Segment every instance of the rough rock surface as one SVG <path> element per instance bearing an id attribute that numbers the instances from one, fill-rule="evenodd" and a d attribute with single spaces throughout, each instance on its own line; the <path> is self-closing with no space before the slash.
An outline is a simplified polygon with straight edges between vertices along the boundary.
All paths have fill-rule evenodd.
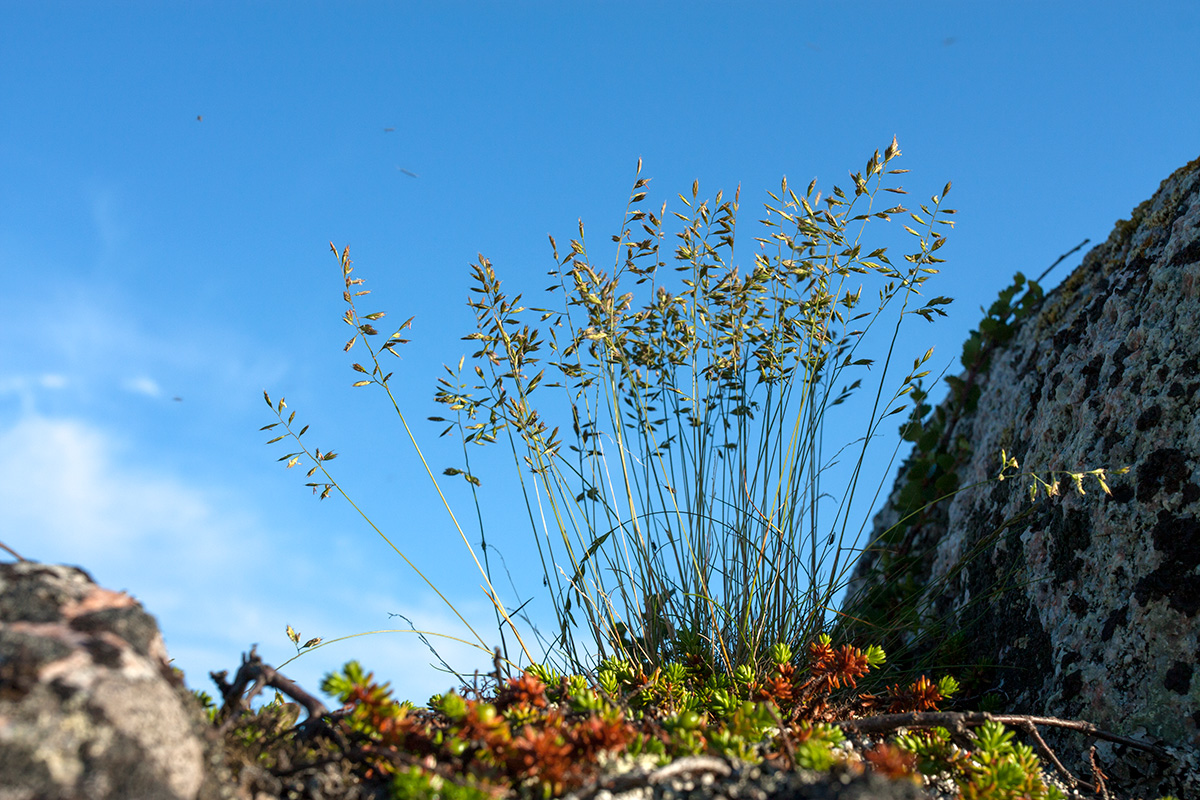
<path id="1" fill-rule="evenodd" d="M 802 769 L 787 770 L 735 762 L 709 756 L 694 756 L 679 759 L 664 767 L 630 772 L 569 794 L 564 800 L 926 800 L 931 796 L 912 782 L 892 781 L 874 773 L 836 768 L 825 774 Z"/>
<path id="2" fill-rule="evenodd" d="M 994 667 L 989 682 L 1007 711 L 1083 719 L 1110 731 L 1195 752 L 1200 745 L 1200 374 L 1200 158 L 1175 172 L 1057 287 L 992 356 L 985 372 L 971 378 L 981 390 L 975 409 L 953 414 L 944 441 L 967 443 L 965 450 L 952 453 L 960 487 L 996 476 L 1001 449 L 1018 458 L 1022 469 L 1076 471 L 1129 466 L 1128 474 L 1109 477 L 1110 497 L 1089 477 L 1082 497 L 1064 480 L 1062 496 L 1030 503 L 1027 481 L 994 482 L 967 490 L 905 531 L 902 539 L 863 556 L 851 585 L 847 609 L 859 613 L 888 586 L 912 579 L 922 592 L 925 620 L 906 634 L 910 643 L 937 621 L 963 634 L 958 651 Z M 1133 794 L 1171 789 L 1181 796 L 1200 796 L 1200 787 L 1162 781 L 1155 764 L 1100 742 L 1100 758 Z M 896 522 L 905 467 L 895 491 L 875 521 L 876 537 Z M 1087 743 L 1077 737 L 1055 739 L 1076 752 Z M 888 568 L 904 562 L 905 576 Z"/>
<path id="3" fill-rule="evenodd" d="M 72 567 L 24 562 L 0 564 L 0 776 L 0 800 L 135 798 L 165 800 L 221 797 L 221 793 L 208 778 L 207 752 L 198 711 L 171 670 L 156 622 L 131 596 L 98 587 L 84 570 Z"/>

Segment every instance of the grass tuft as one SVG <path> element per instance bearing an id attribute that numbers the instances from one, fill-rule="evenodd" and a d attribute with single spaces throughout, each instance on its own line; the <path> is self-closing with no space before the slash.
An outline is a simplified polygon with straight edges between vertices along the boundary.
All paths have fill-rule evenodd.
<path id="1" fill-rule="evenodd" d="M 474 687 L 433 697 L 427 710 L 397 702 L 354 663 L 323 687 L 343 703 L 340 736 L 357 738 L 367 777 L 388 779 L 395 797 L 553 796 L 593 776 L 602 753 L 659 759 L 705 754 L 815 769 L 845 765 L 840 724 L 864 715 L 930 712 L 959 691 L 952 675 L 885 684 L 885 651 L 874 642 L 835 643 L 828 633 L 845 630 L 833 605 L 864 549 L 886 543 L 961 488 L 943 440 L 947 420 L 929 417 L 924 388 L 932 347 L 902 370 L 892 363 L 903 322 L 914 315 L 932 322 L 952 300 L 923 293 L 937 267 L 954 211 L 943 205 L 951 184 L 913 210 L 881 198 L 908 194 L 897 184 L 899 147 L 895 139 L 843 188 L 819 193 L 815 180 L 799 195 L 784 182 L 764 205 L 745 269 L 734 260 L 741 192 L 702 200 L 697 182 L 668 214 L 668 202 L 652 209 L 640 159 L 609 268 L 593 261 L 582 222 L 564 249 L 551 236 L 550 304 L 540 308 L 509 292 L 484 256 L 472 267 L 473 352 L 438 380 L 433 399 L 446 410 L 430 419 L 462 442 L 462 460 L 439 474 L 466 482 L 475 500 L 479 550 L 454 511 L 392 391 L 382 353 L 397 355 L 411 318 L 379 343 L 381 312 L 359 314 L 363 290 L 346 249 L 331 247 L 343 272 L 347 353 L 358 345 L 368 356 L 352 363 L 356 386 L 385 392 L 480 576 L 495 613 L 497 643 L 482 635 L 348 495 L 327 469 L 337 453 L 306 447 L 284 400 L 263 395 L 277 420 L 263 427 L 297 446 L 278 460 L 308 467 L 306 485 L 322 499 L 340 493 L 469 629 L 473 646 L 495 657 L 491 697 Z M 494 589 L 474 447 L 507 445 L 556 623 L 545 635 Z M 880 743 L 864 757 L 870 769 L 894 779 L 912 780 L 930 759 L 957 773 L 963 798 L 1055 797 L 1041 782 L 1037 757 L 998 728 L 984 726 L 974 741 L 975 755 L 925 732 Z M 862 546 L 864 523 L 849 518 L 881 423 L 907 411 L 902 438 L 917 444 L 897 526 Z M 1020 275 L 963 352 L 978 370 L 1041 296 L 1036 283 L 1015 307 Z M 1032 497 L 1057 495 L 1065 479 L 1079 493 L 1091 478 L 1107 493 L 1104 470 L 1021 472 L 1017 459 L 1004 451 L 995 481 L 1028 477 Z M 826 432 L 832 410 L 860 393 L 866 412 L 839 426 L 856 436 L 832 454 Z M 866 232 L 900 217 L 910 245 L 894 265 L 887 247 L 866 245 Z M 842 458 L 852 459 L 847 484 L 831 493 L 821 475 Z M 350 637 L 306 640 L 289 625 L 285 631 L 300 656 Z M 872 330 L 887 344 L 882 364 L 863 354 Z M 970 378 L 950 384 L 960 406 L 974 402 Z M 544 647 L 539 659 L 528 646 L 535 637 Z M 862 301 L 868 282 L 878 302 Z M 888 632 L 886 618 L 868 630 Z"/>

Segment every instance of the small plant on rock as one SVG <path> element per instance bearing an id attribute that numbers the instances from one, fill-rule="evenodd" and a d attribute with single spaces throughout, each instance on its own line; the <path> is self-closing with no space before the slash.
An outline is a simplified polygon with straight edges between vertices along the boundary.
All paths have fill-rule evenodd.
<path id="1" fill-rule="evenodd" d="M 900 149 L 894 141 L 851 177 L 852 189 L 795 193 L 785 181 L 765 206 L 752 261 L 743 271 L 733 260 L 740 196 L 702 200 L 696 183 L 678 211 L 649 208 L 640 160 L 609 272 L 591 260 L 583 226 L 562 252 L 552 236 L 554 306 L 535 307 L 505 290 L 487 258 L 473 266 L 474 351 L 440 380 L 434 398 L 447 410 L 431 419 L 462 438 L 462 462 L 442 472 L 479 488 L 471 447 L 508 442 L 556 622 L 543 650 L 535 659 L 515 620 L 526 620 L 493 586 L 482 508 L 478 507 L 480 556 L 444 493 L 391 389 L 381 353 L 397 354 L 411 319 L 374 348 L 382 312 L 359 315 L 362 288 L 347 251 L 331 246 L 342 270 L 350 350 L 360 342 L 370 356 L 352 364 L 356 387 L 376 386 L 386 393 L 483 582 L 498 624 L 493 695 L 450 692 L 432 699 L 428 710 L 398 703 L 354 663 L 324 686 L 346 706 L 337 718 L 343 736 L 355 736 L 369 777 L 390 780 L 395 796 L 483 797 L 512 791 L 545 798 L 582 783 L 605 753 L 670 759 L 706 753 L 823 769 L 841 763 L 842 723 L 867 715 L 933 711 L 959 688 L 953 677 L 915 680 L 868 693 L 856 682 L 886 660 L 881 647 L 832 642 L 833 604 L 861 550 L 850 510 L 881 422 L 912 407 L 905 437 L 923 447 L 938 428 L 922 428 L 929 349 L 898 376 L 891 361 L 903 320 L 913 314 L 930 322 L 950 299 L 921 293 L 941 260 L 950 184 L 916 211 L 878 201 L 893 193 Z M 1013 791 L 1034 792 L 1038 762 L 996 730 L 986 729 L 970 763 L 947 751 L 939 764 L 964 770 L 963 796 L 1003 800 Z M 345 492 L 327 470 L 336 453 L 305 447 L 283 400 L 264 395 L 283 431 L 268 443 L 292 439 L 298 448 L 280 458 L 290 469 L 309 459 L 308 486 L 322 498 Z M 866 760 L 880 773 L 909 780 L 915 761 L 937 748 L 914 740 L 871 748 Z M 894 266 L 886 248 L 864 244 L 867 225 L 907 214 L 913 248 Z M 855 438 L 831 456 L 826 429 L 830 410 L 868 390 Z M 469 628 L 476 647 L 491 654 L 491 645 L 386 534 L 374 528 Z M 832 504 L 820 476 L 848 451 L 851 477 Z M 936 492 L 958 491 L 952 461 L 935 455 Z M 864 342 L 871 331 L 883 331 L 887 356 L 880 365 L 864 355 Z M 300 655 L 340 640 L 301 639 L 287 627 Z M 1014 477 L 1017 462 L 1004 453 L 998 480 Z M 1033 487 L 1054 494 L 1060 483 L 1047 473 Z M 910 517 L 938 501 L 920 491 Z M 877 309 L 861 302 L 867 280 L 878 295 Z M 878 383 L 864 390 L 862 371 L 872 367 Z M 1105 488 L 1103 470 L 1087 472 Z"/>
<path id="2" fill-rule="evenodd" d="M 1028 745 L 1013 741 L 1014 733 L 997 722 L 986 722 L 970 737 L 973 747 L 969 750 L 962 750 L 951 744 L 949 732 L 943 728 L 897 736 L 897 743 L 901 749 L 916 756 L 922 770 L 930 773 L 951 770 L 962 800 L 1063 800 L 1064 796 L 1056 786 L 1046 784 L 1042 777 L 1040 760 Z"/>

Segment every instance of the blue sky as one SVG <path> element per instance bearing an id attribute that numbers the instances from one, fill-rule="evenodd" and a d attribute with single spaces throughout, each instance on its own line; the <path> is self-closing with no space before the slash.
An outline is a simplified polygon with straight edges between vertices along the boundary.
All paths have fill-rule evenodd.
<path id="1" fill-rule="evenodd" d="M 801 188 L 814 178 L 827 190 L 897 136 L 913 204 L 955 182 L 947 203 L 960 211 L 932 292 L 956 298 L 945 320 L 905 327 L 904 353 L 936 346 L 934 364 L 954 370 L 966 334 L 1017 269 L 1034 276 L 1085 237 L 1097 243 L 1173 170 L 1200 154 L 1195 86 L 1200 85 L 1200 7 L 1187 3 L 964 3 L 235 3 L 4 3 L 0 49 L 0 540 L 29 558 L 84 565 L 103 585 L 133 592 L 160 620 L 169 650 L 193 687 L 211 689 L 207 671 L 234 668 L 252 642 L 271 664 L 295 655 L 284 625 L 327 639 L 401 625 L 397 611 L 429 630 L 461 634 L 451 614 L 340 497 L 318 503 L 257 429 L 273 420 L 261 392 L 286 397 L 311 444 L 340 453 L 333 472 L 354 499 L 483 631 L 492 618 L 473 568 L 382 394 L 350 386 L 340 275 L 328 242 L 348 246 L 376 310 L 415 322 L 393 382 L 435 469 L 458 464 L 453 447 L 424 418 L 439 411 L 430 398 L 441 367 L 466 352 L 468 265 L 486 254 L 511 289 L 538 295 L 551 264 L 547 233 L 568 241 L 581 217 L 596 244 L 617 231 L 640 156 L 655 207 L 699 181 L 703 197 L 742 186 L 742 237 L 750 243 L 758 208 L 784 175 Z M 452 685 L 411 633 L 356 638 L 308 653 L 284 671 L 313 689 L 324 673 L 356 657 L 415 700 Z M 500 489 L 488 489 L 489 527 L 524 599 L 541 596 L 522 510 Z M 468 648 L 446 641 L 438 650 L 467 673 L 490 663 Z M 894 440 L 881 442 L 874 483 L 884 478 Z M 462 482 L 449 485 L 451 502 L 470 511 Z M 1050 286 L 1080 262 L 1078 253 L 1050 276 Z"/>

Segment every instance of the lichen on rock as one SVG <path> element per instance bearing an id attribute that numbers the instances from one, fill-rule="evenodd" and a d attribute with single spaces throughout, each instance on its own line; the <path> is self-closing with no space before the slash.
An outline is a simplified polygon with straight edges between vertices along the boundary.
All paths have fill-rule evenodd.
<path id="1" fill-rule="evenodd" d="M 958 487 L 994 478 L 1001 449 L 1019 456 L 1022 467 L 1039 471 L 1131 467 L 1126 475 L 1110 478 L 1112 496 L 1089 490 L 1033 502 L 1014 480 L 967 489 L 906 527 L 900 536 L 880 538 L 858 566 L 845 607 L 860 618 L 896 625 L 887 603 L 907 584 L 906 604 L 921 611 L 903 620 L 887 652 L 899 659 L 898 641 L 915 651 L 932 647 L 931 632 L 955 631 L 956 656 L 970 655 L 982 685 L 1005 702 L 1006 711 L 1081 718 L 1125 735 L 1184 748 L 1200 748 L 1200 678 L 1195 677 L 1200 638 L 1200 428 L 1195 419 L 1200 402 L 1200 158 L 1171 174 L 1151 199 L 1143 203 L 1015 328 L 1015 335 L 995 349 L 985 369 L 970 377 L 979 390 L 972 405 L 942 403 L 942 442 L 966 442 L 949 454 Z M 1100 747 L 1123 781 L 1152 793 L 1157 767 Z M 909 471 L 905 464 L 888 504 L 876 517 L 873 537 L 880 537 L 909 510 L 898 506 Z"/>
<path id="2" fill-rule="evenodd" d="M 214 800 L 223 796 L 211 774 L 199 710 L 169 666 L 166 651 L 154 619 L 130 596 L 98 587 L 84 570 L 71 567 L 22 562 L 0 565 L 0 776 L 0 796 L 8 800 L 69 797 L 90 800 L 143 797 L 186 800 Z"/>

